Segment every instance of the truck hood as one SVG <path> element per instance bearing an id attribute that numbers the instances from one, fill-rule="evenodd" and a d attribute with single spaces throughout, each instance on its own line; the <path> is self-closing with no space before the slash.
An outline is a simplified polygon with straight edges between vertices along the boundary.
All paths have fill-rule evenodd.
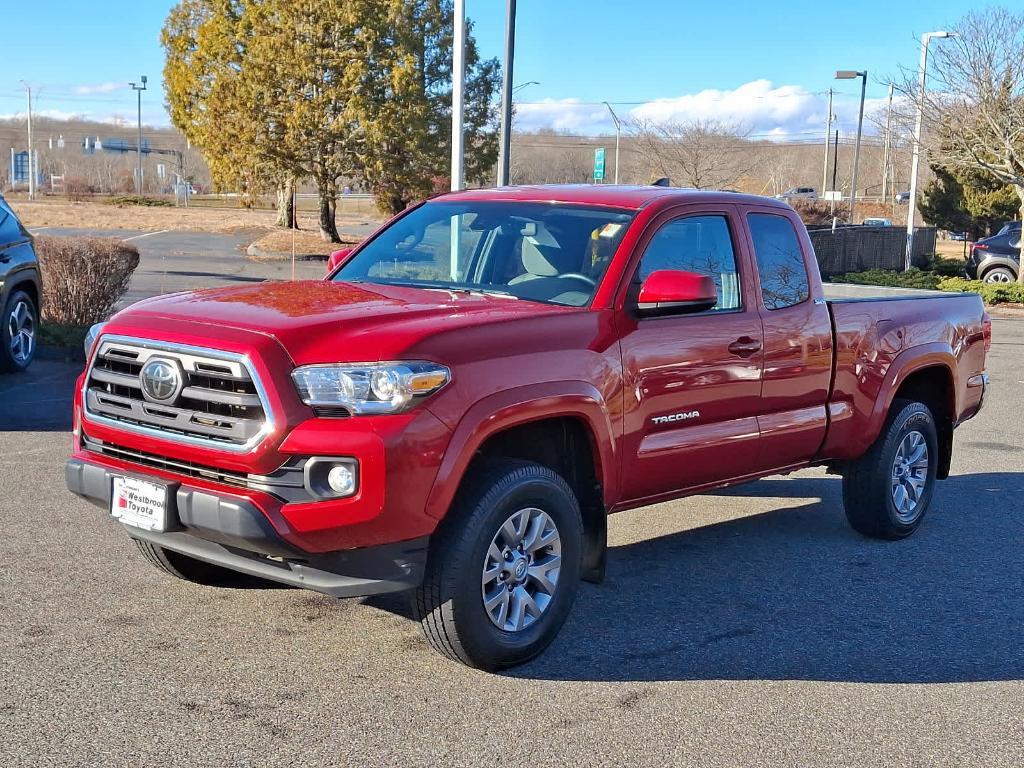
<path id="1" fill-rule="evenodd" d="M 435 289 L 319 281 L 267 283 L 173 294 L 144 300 L 116 315 L 115 324 L 143 325 L 173 332 L 175 324 L 187 323 L 194 334 L 196 324 L 203 326 L 214 348 L 219 335 L 236 337 L 239 330 L 276 339 L 297 365 L 332 362 L 360 362 L 414 358 L 422 341 L 430 336 L 467 327 L 574 311 L 570 308 L 495 296 Z"/>

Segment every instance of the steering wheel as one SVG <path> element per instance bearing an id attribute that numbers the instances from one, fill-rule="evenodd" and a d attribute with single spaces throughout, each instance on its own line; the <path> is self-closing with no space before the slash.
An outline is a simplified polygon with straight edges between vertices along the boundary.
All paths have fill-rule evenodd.
<path id="1" fill-rule="evenodd" d="M 596 281 L 589 277 L 580 273 L 564 273 L 557 276 L 560 279 L 576 279 L 584 282 L 591 286 L 596 288 Z"/>

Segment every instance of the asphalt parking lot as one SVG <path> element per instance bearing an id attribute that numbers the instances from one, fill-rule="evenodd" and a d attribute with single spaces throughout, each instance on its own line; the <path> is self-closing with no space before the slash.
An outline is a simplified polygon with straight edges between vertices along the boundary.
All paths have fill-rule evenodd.
<path id="1" fill-rule="evenodd" d="M 618 515 L 610 523 L 611 556 L 606 584 L 584 586 L 560 638 L 540 660 L 501 676 L 475 672 L 443 659 L 426 648 L 400 597 L 340 601 L 293 589 L 203 588 L 165 578 L 145 563 L 116 523 L 64 490 L 63 464 L 69 445 L 66 402 L 76 366 L 42 361 L 30 375 L 0 377 L 0 538 L 0 761 L 3 766 L 445 765 L 916 766 L 1018 766 L 1024 763 L 1024 577 L 1023 370 L 1024 320 L 997 320 L 990 367 L 996 387 L 983 414 L 959 430 L 952 478 L 940 485 L 928 519 L 915 538 L 885 544 L 860 538 L 844 523 L 837 479 L 818 470 Z M 11 413 L 34 414 L 14 424 Z"/>
<path id="2" fill-rule="evenodd" d="M 121 305 L 126 305 L 153 295 L 221 285 L 259 282 L 268 279 L 289 279 L 292 275 L 292 261 L 255 261 L 245 257 L 245 247 L 256 237 L 251 233 L 222 234 L 188 231 L 97 230 L 62 228 L 35 228 L 34 235 L 118 237 L 135 245 L 140 251 L 140 262 Z M 300 279 L 318 279 L 324 275 L 324 261 L 299 261 L 295 265 L 295 276 Z"/>

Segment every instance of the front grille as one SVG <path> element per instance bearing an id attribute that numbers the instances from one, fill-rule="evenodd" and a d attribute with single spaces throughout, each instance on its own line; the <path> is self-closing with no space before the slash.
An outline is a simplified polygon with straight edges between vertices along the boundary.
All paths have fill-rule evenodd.
<path id="1" fill-rule="evenodd" d="M 236 354 L 118 337 L 105 337 L 101 341 L 89 370 L 84 395 L 86 412 L 90 417 L 114 423 L 127 429 L 152 433 L 177 441 L 209 445 L 235 451 L 248 450 L 263 438 L 269 429 L 269 414 L 257 380 L 244 357 Z M 175 371 L 173 380 L 177 385 L 170 398 L 158 400 L 144 392 L 141 374 L 144 367 L 155 359 L 164 361 Z"/>
<path id="2" fill-rule="evenodd" d="M 88 451 L 142 466 L 159 469 L 176 474 L 245 489 L 262 491 L 273 495 L 285 502 L 305 502 L 312 498 L 304 488 L 304 467 L 307 459 L 303 457 L 294 457 L 281 467 L 268 475 L 247 474 L 217 468 L 189 461 L 175 459 L 97 439 L 83 433 L 82 447 Z"/>

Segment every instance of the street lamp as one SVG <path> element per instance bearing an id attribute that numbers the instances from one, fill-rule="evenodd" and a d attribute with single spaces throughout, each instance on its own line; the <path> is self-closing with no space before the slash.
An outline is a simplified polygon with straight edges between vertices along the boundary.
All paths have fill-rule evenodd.
<path id="1" fill-rule="evenodd" d="M 841 80 L 854 79 L 858 77 L 862 78 L 862 89 L 860 103 L 857 134 L 854 161 L 851 184 L 852 188 L 849 219 L 851 224 L 855 223 L 854 214 L 856 202 L 857 182 L 860 149 L 861 145 L 863 119 L 865 102 L 867 71 L 844 71 L 836 71 L 835 78 Z"/>
<path id="2" fill-rule="evenodd" d="M 905 270 L 910 270 L 912 263 L 914 227 L 915 223 L 918 176 L 923 115 L 923 101 L 925 94 L 928 48 L 932 38 L 944 38 L 955 37 L 957 34 L 946 31 L 925 32 L 921 39 L 921 54 L 919 70 L 919 90 L 918 94 L 912 152 L 912 159 L 908 207 L 905 258 Z"/>
<path id="3" fill-rule="evenodd" d="M 621 124 L 620 120 L 608 102 L 603 102 L 611 115 L 615 125 L 616 132 L 615 155 L 615 161 L 614 184 L 619 184 L 620 146 Z"/>
<path id="4" fill-rule="evenodd" d="M 141 104 L 142 92 L 147 89 L 147 75 L 140 76 L 141 85 L 137 85 L 133 82 L 129 84 L 131 88 L 137 92 L 138 98 L 137 148 L 137 154 L 138 158 L 137 165 L 137 193 L 140 197 L 143 193 L 142 133 L 141 110 Z"/>

